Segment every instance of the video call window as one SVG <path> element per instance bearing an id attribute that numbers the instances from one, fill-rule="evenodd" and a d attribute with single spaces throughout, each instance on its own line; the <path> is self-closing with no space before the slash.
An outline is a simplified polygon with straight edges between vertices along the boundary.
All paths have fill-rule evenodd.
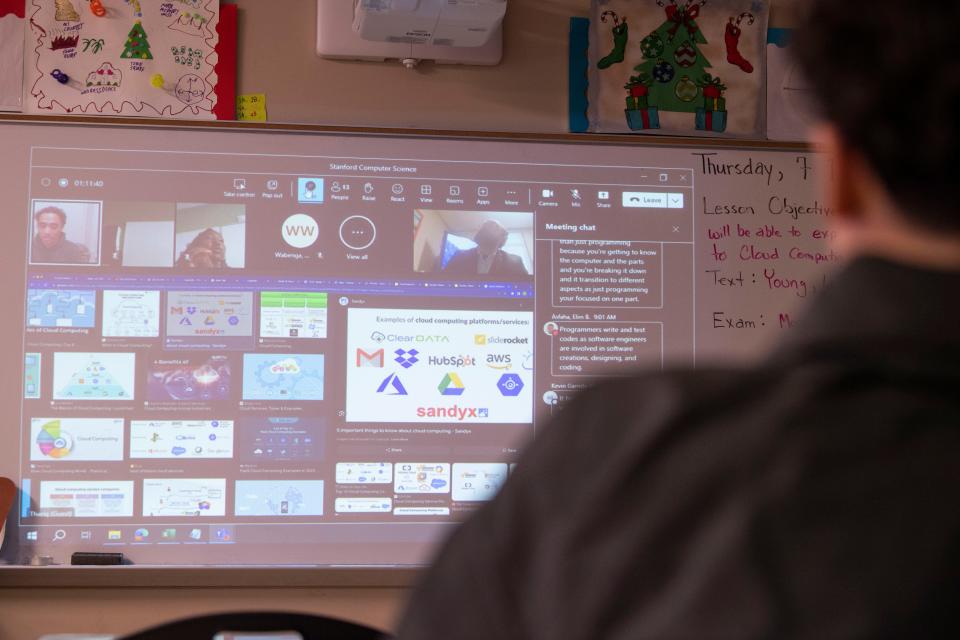
<path id="1" fill-rule="evenodd" d="M 223 204 L 179 203 L 176 209 L 175 244 L 176 257 L 175 267 L 191 269 L 206 269 L 243 268 L 245 264 L 245 209 L 244 205 Z"/>
<path id="2" fill-rule="evenodd" d="M 231 204 L 180 203 L 143 201 L 139 202 L 108 202 L 104 204 L 104 236 L 107 247 L 105 264 L 127 267 L 149 267 L 212 270 L 245 267 L 245 243 L 246 209 L 244 205 Z"/>
<path id="3" fill-rule="evenodd" d="M 533 275 L 533 214 L 518 212 L 478 212 L 415 210 L 414 215 L 414 270 L 423 273 L 440 273 L 453 277 L 504 279 L 526 278 Z"/>
<path id="4" fill-rule="evenodd" d="M 92 201 L 60 201 L 34 200 L 32 207 L 32 236 L 30 246 L 30 263 L 40 265 L 47 264 L 100 265 L 101 202 Z"/>

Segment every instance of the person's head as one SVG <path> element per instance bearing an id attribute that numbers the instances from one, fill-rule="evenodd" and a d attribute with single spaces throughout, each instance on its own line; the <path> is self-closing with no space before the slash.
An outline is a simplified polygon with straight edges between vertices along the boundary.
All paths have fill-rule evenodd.
<path id="1" fill-rule="evenodd" d="M 34 221 L 36 234 L 43 246 L 49 248 L 58 244 L 64 238 L 64 228 L 66 224 L 66 213 L 61 209 L 54 206 L 48 206 L 38 210 L 34 214 Z"/>
<path id="2" fill-rule="evenodd" d="M 480 227 L 474 237 L 474 241 L 477 243 L 479 252 L 484 255 L 490 255 L 503 247 L 507 240 L 508 236 L 508 232 L 497 220 L 487 219 Z"/>
<path id="3" fill-rule="evenodd" d="M 814 95 L 824 121 L 814 136 L 831 158 L 829 193 L 837 213 L 835 221 L 842 249 L 852 252 L 877 251 L 923 260 L 939 255 L 947 259 L 960 241 L 960 210 L 954 196 L 960 158 L 960 60 L 950 55 L 956 41 L 955 26 L 960 20 L 960 2 L 906 4 L 899 0 L 810 0 L 809 12 L 795 42 L 796 59 Z"/>
<path id="4" fill-rule="evenodd" d="M 187 246 L 181 254 L 178 260 L 178 265 L 196 268 L 222 268 L 226 266 L 225 251 L 225 243 L 221 233 L 214 229 L 207 228 L 196 236 Z"/>

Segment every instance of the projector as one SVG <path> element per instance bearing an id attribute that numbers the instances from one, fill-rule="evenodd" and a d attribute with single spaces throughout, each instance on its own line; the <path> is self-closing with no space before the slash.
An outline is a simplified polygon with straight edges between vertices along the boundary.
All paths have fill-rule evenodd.
<path id="1" fill-rule="evenodd" d="M 462 47 L 478 47 L 487 43 L 493 33 L 499 28 L 506 9 L 506 0 L 355 0 L 353 28 L 364 40 Z"/>
<path id="2" fill-rule="evenodd" d="M 507 0 L 354 0 L 350 3 L 344 1 L 318 0 L 318 20 L 317 51 L 320 56 L 328 58 L 380 61 L 396 58 L 409 68 L 425 58 L 439 63 L 495 65 L 500 61 L 502 49 L 502 21 L 506 10 Z"/>

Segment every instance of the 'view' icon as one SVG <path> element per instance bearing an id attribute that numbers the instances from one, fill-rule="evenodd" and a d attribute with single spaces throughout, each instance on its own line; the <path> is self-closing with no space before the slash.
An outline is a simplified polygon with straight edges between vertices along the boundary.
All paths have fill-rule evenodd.
<path id="1" fill-rule="evenodd" d="M 376 393 L 387 393 L 387 395 L 408 395 L 405 388 L 396 374 L 391 374 L 385 378 L 377 389 Z M 392 391 L 387 391 L 388 387 L 392 389 Z"/>
<path id="2" fill-rule="evenodd" d="M 463 394 L 465 388 L 457 373 L 451 372 L 446 374 L 441 382 L 438 386 L 438 389 L 442 395 L 449 396 L 458 396 Z"/>

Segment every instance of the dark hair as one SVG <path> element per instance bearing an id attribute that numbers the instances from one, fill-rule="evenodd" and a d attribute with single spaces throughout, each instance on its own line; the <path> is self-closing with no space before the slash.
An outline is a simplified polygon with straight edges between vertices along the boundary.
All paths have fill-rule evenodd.
<path id="1" fill-rule="evenodd" d="M 836 126 L 846 143 L 866 159 L 906 217 L 925 227 L 954 233 L 960 230 L 960 213 L 955 194 L 960 167 L 960 59 L 956 54 L 960 16 L 960 1 L 906 3 L 900 0 L 811 0 L 809 11 L 795 42 L 796 58 L 826 119 Z"/>
<path id="2" fill-rule="evenodd" d="M 61 221 L 61 226 L 65 226 L 67 219 L 66 213 L 58 207 L 54 206 L 48 206 L 39 210 L 34 213 L 34 221 L 38 222 L 41 215 L 47 213 L 57 214 Z"/>

